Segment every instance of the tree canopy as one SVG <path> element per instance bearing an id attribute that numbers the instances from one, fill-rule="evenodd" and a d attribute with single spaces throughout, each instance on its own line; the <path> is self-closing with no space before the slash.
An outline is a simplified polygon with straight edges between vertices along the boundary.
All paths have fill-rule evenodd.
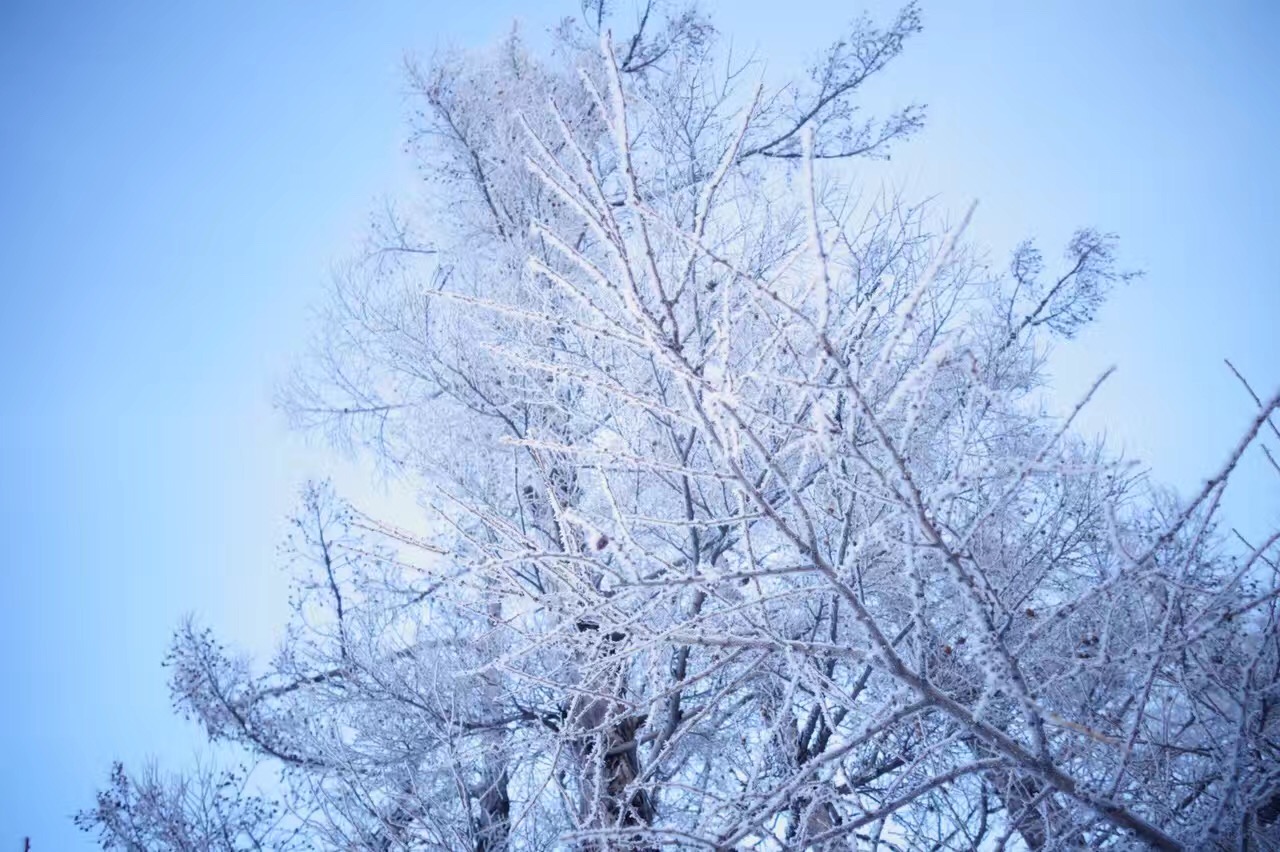
<path id="1" fill-rule="evenodd" d="M 1075 436 L 1071 419 L 1050 417 L 1041 406 L 1046 351 L 1090 321 L 1110 290 L 1128 279 L 1114 234 L 1081 227 L 1058 255 L 1023 243 L 1002 270 L 963 236 L 969 213 L 949 228 L 931 207 L 856 184 L 843 162 L 887 155 L 924 126 L 922 106 L 867 116 L 858 97 L 922 28 L 914 3 L 884 22 L 861 17 L 796 81 L 767 86 L 756 61 L 737 58 L 699 10 L 649 3 L 625 33 L 598 0 L 555 30 L 550 49 L 535 52 L 517 31 L 485 51 L 447 52 L 405 70 L 417 105 L 409 138 L 424 184 L 423 199 L 388 209 L 334 282 L 312 351 L 281 395 L 289 416 L 414 484 L 424 510 L 420 529 L 403 530 L 362 512 L 321 483 L 304 489 L 289 546 L 297 582 L 290 625 L 273 660 L 251 663 L 194 622 L 180 626 L 167 662 L 176 707 L 246 761 L 244 769 L 130 775 L 120 766 L 80 822 L 109 848 L 158 850 L 859 849 L 1255 848 L 1280 841 L 1280 628 L 1277 531 L 1263 541 L 1235 542 L 1219 525 L 1218 502 L 1247 449 L 1269 431 L 1280 397 L 1263 398 L 1222 467 L 1189 499 L 1175 499 L 1100 444 Z"/>

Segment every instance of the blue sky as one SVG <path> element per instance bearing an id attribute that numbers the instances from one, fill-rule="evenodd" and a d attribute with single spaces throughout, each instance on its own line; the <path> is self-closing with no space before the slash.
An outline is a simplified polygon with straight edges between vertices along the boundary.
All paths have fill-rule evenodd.
<path id="1" fill-rule="evenodd" d="M 0 850 L 30 834 L 37 851 L 91 849 L 66 818 L 88 801 L 113 758 L 182 763 L 199 742 L 195 732 L 171 716 L 160 663 L 173 625 L 190 610 L 256 650 L 268 649 L 286 602 L 274 551 L 295 490 L 306 477 L 329 472 L 365 491 L 359 471 L 289 433 L 269 405 L 273 383 L 305 347 L 309 307 L 319 299 L 331 263 L 349 251 L 380 196 L 410 190 L 411 171 L 401 152 L 405 106 L 399 68 L 404 50 L 488 40 L 518 12 L 533 26 L 575 9 L 577 4 L 399 2 L 45 3 L 11 0 L 0 11 L 0 278 L 0 348 L 9 378 L 0 406 L 0 513 L 4 546 L 0 657 Z M 1050 2 L 1017 4 L 926 2 L 926 31 L 868 96 L 875 103 L 911 97 L 930 103 L 930 126 L 886 168 L 866 168 L 867 181 L 892 180 L 957 209 L 981 199 L 973 234 L 1000 252 L 1030 234 L 1053 251 L 1079 223 L 1119 231 L 1127 261 L 1149 273 L 1110 301 L 1096 326 L 1054 356 L 1064 400 L 1111 362 L 1121 369 L 1086 420 L 1153 465 L 1157 476 L 1187 490 L 1220 462 L 1251 409 L 1220 361 L 1229 356 L 1266 392 L 1280 385 L 1280 266 L 1274 257 L 1280 220 L 1280 169 L 1273 154 L 1280 128 L 1280 61 L 1269 48 L 1280 14 L 1271 3 Z M 784 74 L 827 40 L 853 7 L 835 2 L 726 3 L 717 22 Z M 1228 508 L 1252 531 L 1280 519 L 1279 487 L 1256 467 Z"/>

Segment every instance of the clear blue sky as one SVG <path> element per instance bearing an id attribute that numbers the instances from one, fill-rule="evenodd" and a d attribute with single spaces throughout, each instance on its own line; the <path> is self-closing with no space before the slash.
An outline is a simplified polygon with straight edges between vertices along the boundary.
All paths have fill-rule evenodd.
<path id="1" fill-rule="evenodd" d="M 113 758 L 182 763 L 199 738 L 170 715 L 161 662 L 170 630 L 185 611 L 196 610 L 232 638 L 265 650 L 284 610 L 285 589 L 274 558 L 282 520 L 302 479 L 334 468 L 323 453 L 288 434 L 270 408 L 271 385 L 305 345 L 308 305 L 318 300 L 330 263 L 351 248 L 378 197 L 405 189 L 401 53 L 497 36 L 518 10 L 532 25 L 576 9 L 576 4 L 378 2 L 45 3 L 11 0 L 0 9 L 0 343 L 7 379 L 0 422 L 0 567 L 0 852 L 30 833 L 36 852 L 90 849 L 66 818 L 87 802 Z M 868 169 L 956 207 L 981 199 L 975 235 L 1003 251 L 1024 234 L 1040 234 L 1052 249 L 1078 224 L 1093 223 L 1122 233 L 1126 257 L 1149 275 L 1109 302 L 1097 327 L 1056 356 L 1065 395 L 1113 361 L 1122 368 L 1086 425 L 1108 430 L 1167 480 L 1188 489 L 1219 462 L 1251 408 L 1220 363 L 1229 355 L 1266 391 L 1280 384 L 1280 169 L 1275 160 L 1280 124 L 1280 61 L 1270 48 L 1280 17 L 1273 3 L 1172 4 L 1145 2 L 935 3 L 925 4 L 927 30 L 870 96 L 919 98 L 931 104 L 930 128 L 885 170 Z M 828 39 L 854 6 L 844 2 L 724 3 L 718 22 L 783 72 Z M 1252 530 L 1280 519 L 1277 484 L 1257 475 L 1230 508 Z"/>

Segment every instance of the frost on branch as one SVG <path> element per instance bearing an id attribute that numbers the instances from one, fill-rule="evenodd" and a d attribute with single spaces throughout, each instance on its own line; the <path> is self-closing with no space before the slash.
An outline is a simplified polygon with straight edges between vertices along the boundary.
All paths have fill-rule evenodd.
<path id="1" fill-rule="evenodd" d="M 1116 236 L 1082 228 L 1074 234 L 1064 253 L 1064 270 L 1051 282 L 1043 282 L 1044 263 L 1040 251 L 1029 241 L 1023 243 L 1015 250 L 1011 264 L 1012 294 L 1007 298 L 1012 339 L 1026 327 L 1044 326 L 1067 338 L 1073 337 L 1080 327 L 1091 322 L 1112 286 L 1129 281 L 1140 273 L 1115 270 Z"/>
<path id="2" fill-rule="evenodd" d="M 75 821 L 80 828 L 97 835 L 104 849 L 117 848 L 155 852 L 185 852 L 192 849 L 206 852 L 248 852 L 268 848 L 279 851 L 304 849 L 295 830 L 289 828 L 279 805 L 247 791 L 247 772 L 242 768 L 219 770 L 209 766 L 197 766 L 189 774 L 165 776 L 151 765 L 139 776 L 129 776 L 119 762 L 112 767 L 108 787 L 98 793 L 95 807 L 76 814 Z"/>
<path id="3" fill-rule="evenodd" d="M 1242 545 L 1225 536 L 1217 506 L 1250 446 L 1273 435 L 1277 398 L 1256 397 L 1257 414 L 1198 493 L 1175 499 L 1070 427 L 1098 385 L 1061 421 L 1042 413 L 1045 349 L 1089 322 L 1123 274 L 1114 237 L 1086 228 L 1069 241 L 1062 264 L 1047 264 L 1029 243 L 1017 249 L 1007 275 L 984 267 L 959 228 L 940 228 L 932 211 L 886 193 L 864 195 L 831 158 L 879 155 L 915 124 L 862 125 L 851 99 L 921 25 L 913 6 L 883 26 L 862 21 L 820 61 L 810 84 L 770 89 L 752 64 L 729 64 L 703 19 L 654 5 L 622 36 L 600 14 L 562 27 L 551 58 L 538 57 L 515 35 L 484 55 L 450 55 L 410 77 L 421 104 L 413 143 L 429 172 L 428 219 L 412 226 L 397 212 L 337 281 L 316 349 L 288 397 L 299 420 L 360 448 L 421 489 L 422 527 L 408 531 L 366 516 L 318 486 L 305 491 L 290 553 L 298 578 L 293 622 L 275 659 L 254 668 L 193 626 L 179 631 L 171 661 L 175 699 L 216 740 L 275 764 L 291 819 L 313 849 L 721 849 L 1226 848 L 1277 842 L 1278 534 Z"/>

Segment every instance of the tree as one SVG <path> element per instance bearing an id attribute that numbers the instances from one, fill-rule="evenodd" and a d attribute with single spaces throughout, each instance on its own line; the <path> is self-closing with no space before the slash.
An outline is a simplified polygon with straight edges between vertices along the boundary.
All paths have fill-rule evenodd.
<path id="1" fill-rule="evenodd" d="M 244 767 L 219 771 L 208 765 L 198 766 L 185 775 L 163 775 L 155 766 L 148 766 L 140 776 L 130 776 L 118 762 L 112 767 L 109 786 L 98 794 L 95 807 L 76 816 L 76 824 L 89 832 L 97 832 L 104 848 L 118 848 L 138 852 L 184 852 L 188 850 L 209 850 L 213 852 L 238 852 L 268 848 L 279 850 L 301 849 L 296 832 L 287 828 L 277 805 L 248 791 L 248 773 Z"/>
<path id="2" fill-rule="evenodd" d="M 889 195 L 860 198 L 840 162 L 885 154 L 922 124 L 919 107 L 864 120 L 854 98 L 921 27 L 913 4 L 883 27 L 863 18 L 815 63 L 808 82 L 766 88 L 752 62 L 734 63 L 699 13 L 646 5 L 633 32 L 616 38 L 602 3 L 560 26 L 550 56 L 534 55 L 516 32 L 487 54 L 450 54 L 408 73 L 421 106 L 412 135 L 430 190 L 421 218 L 390 210 L 375 225 L 369 249 L 338 278 L 315 352 L 284 398 L 296 421 L 359 448 L 419 486 L 430 518 L 416 534 L 378 522 L 317 485 L 305 490 L 291 551 L 300 558 L 294 620 L 277 659 L 258 671 L 192 624 L 179 629 L 170 662 L 175 700 L 210 736 L 277 765 L 290 829 L 316 849 L 972 848 L 1012 844 L 1031 849 L 1244 847 L 1280 839 L 1276 696 L 1280 649 L 1276 533 L 1241 550 L 1217 530 L 1222 489 L 1280 402 L 1267 398 L 1222 467 L 1190 501 L 1169 496 L 1037 404 L 1047 348 L 1089 321 L 1110 288 L 1124 281 L 1114 236 L 1089 228 L 1074 235 L 1054 276 L 1031 243 L 1017 248 L 1007 274 L 987 268 L 963 239 L 964 222 L 939 234 L 932 212 Z M 83 817 L 110 844 L 132 848 L 101 808 Z"/>

